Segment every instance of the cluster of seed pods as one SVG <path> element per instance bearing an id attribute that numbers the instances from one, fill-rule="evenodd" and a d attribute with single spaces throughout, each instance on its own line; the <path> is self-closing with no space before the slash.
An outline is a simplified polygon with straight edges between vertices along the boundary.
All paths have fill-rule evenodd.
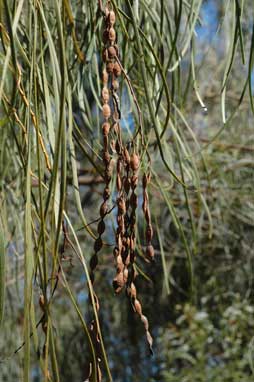
<path id="1" fill-rule="evenodd" d="M 118 92 L 119 86 L 118 79 L 122 73 L 122 66 L 120 60 L 118 47 L 116 43 L 116 32 L 114 28 L 116 18 L 115 14 L 110 5 L 110 0 L 104 10 L 100 4 L 100 7 L 104 15 L 105 27 L 103 34 L 104 47 L 102 57 L 104 64 L 102 75 L 102 112 L 104 120 L 102 125 L 103 145 L 104 176 L 105 186 L 103 194 L 103 201 L 100 208 L 100 220 L 98 224 L 97 231 L 98 235 L 94 244 L 94 253 L 90 261 L 90 273 L 92 284 L 94 281 L 94 273 L 98 263 L 98 253 L 102 247 L 102 235 L 105 230 L 105 224 L 104 220 L 109 211 L 108 201 L 110 197 L 110 187 L 112 176 L 112 172 L 116 170 L 117 210 L 114 256 L 115 260 L 116 275 L 113 281 L 113 286 L 116 293 L 120 293 L 125 288 L 134 309 L 139 316 L 144 325 L 150 350 L 152 353 L 152 338 L 149 332 L 149 326 L 147 318 L 143 315 L 140 301 L 137 298 L 137 293 L 135 285 L 135 279 L 137 275 L 134 264 L 135 263 L 136 243 L 136 219 L 138 203 L 137 188 L 139 180 L 140 164 L 140 159 L 135 147 L 135 143 L 127 144 L 123 142 L 120 123 L 121 117 L 121 113 Z M 151 243 L 153 231 L 152 229 L 147 188 L 150 179 L 150 175 L 143 175 L 143 209 L 146 222 L 146 236 L 147 242 L 146 255 L 150 260 L 154 255 L 154 251 Z M 95 326 L 91 325 L 93 337 L 98 339 L 98 334 Z M 115 168 L 112 152 L 117 155 Z M 101 374 L 98 361 L 97 376 Z M 98 311 L 99 307 L 98 300 L 94 293 Z M 109 137 L 114 136 L 114 140 Z"/>

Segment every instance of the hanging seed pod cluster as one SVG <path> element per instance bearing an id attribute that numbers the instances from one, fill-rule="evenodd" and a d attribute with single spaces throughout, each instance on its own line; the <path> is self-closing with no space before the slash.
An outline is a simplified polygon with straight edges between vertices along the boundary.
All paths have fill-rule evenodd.
<path id="1" fill-rule="evenodd" d="M 139 153 L 134 138 L 131 144 L 124 141 L 121 129 L 121 110 L 119 98 L 119 77 L 125 73 L 120 60 L 115 28 L 116 16 L 109 0 L 105 9 L 99 1 L 99 5 L 104 17 L 103 41 L 104 45 L 102 56 L 103 61 L 102 82 L 102 112 L 104 120 L 102 124 L 104 172 L 104 178 L 105 184 L 102 203 L 100 209 L 100 219 L 97 229 L 97 238 L 94 244 L 94 253 L 90 261 L 91 281 L 94 282 L 94 273 L 98 263 L 98 253 L 102 247 L 102 235 L 106 229 L 104 220 L 109 211 L 109 202 L 113 171 L 115 171 L 116 187 L 117 194 L 116 201 L 117 210 L 114 254 L 115 264 L 115 276 L 113 280 L 113 287 L 117 294 L 125 290 L 130 300 L 134 310 L 139 316 L 144 326 L 149 347 L 152 353 L 152 338 L 149 332 L 149 326 L 147 318 L 143 314 L 141 304 L 137 297 L 135 282 L 137 274 L 135 268 L 136 246 L 136 224 L 138 208 L 138 186 L 140 181 L 143 188 L 143 203 L 142 207 L 146 223 L 146 248 L 145 255 L 148 259 L 153 260 L 154 254 L 152 243 L 153 229 L 152 229 L 147 188 L 150 181 L 150 174 L 140 177 L 141 166 Z M 117 159 L 113 159 L 112 146 L 114 150 Z"/>

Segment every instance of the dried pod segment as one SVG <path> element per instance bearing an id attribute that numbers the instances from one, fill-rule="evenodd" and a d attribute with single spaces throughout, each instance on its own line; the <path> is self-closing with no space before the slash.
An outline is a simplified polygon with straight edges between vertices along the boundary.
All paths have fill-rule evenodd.
<path id="1" fill-rule="evenodd" d="M 149 205 L 149 198 L 147 188 L 151 178 L 150 173 L 143 175 L 142 185 L 143 187 L 143 202 L 142 207 L 144 215 L 146 222 L 146 244 L 147 242 L 146 251 L 146 257 L 150 260 L 154 260 L 154 249 L 152 245 L 153 230 L 151 222 L 151 217 Z"/>

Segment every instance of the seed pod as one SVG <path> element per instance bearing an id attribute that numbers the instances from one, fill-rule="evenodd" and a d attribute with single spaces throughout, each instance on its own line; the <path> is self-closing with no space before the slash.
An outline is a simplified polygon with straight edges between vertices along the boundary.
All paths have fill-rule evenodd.
<path id="1" fill-rule="evenodd" d="M 124 180 L 124 189 L 127 195 L 129 192 L 131 183 L 130 178 L 125 177 Z"/>
<path id="2" fill-rule="evenodd" d="M 145 173 L 143 176 L 142 182 L 144 190 L 147 186 L 148 182 L 148 177 Z"/>
<path id="3" fill-rule="evenodd" d="M 108 165 L 111 159 L 110 155 L 108 151 L 105 151 L 103 155 L 103 159 L 106 165 L 107 164 Z"/>
<path id="4" fill-rule="evenodd" d="M 134 193 L 132 193 L 130 199 L 130 203 L 132 207 L 132 208 L 136 209 L 138 204 L 138 202 L 137 195 Z"/>
<path id="5" fill-rule="evenodd" d="M 138 176 L 137 175 L 133 175 L 131 178 L 131 185 L 132 189 L 136 188 L 136 187 L 138 184 Z"/>
<path id="6" fill-rule="evenodd" d="M 123 272 L 119 272 L 121 273 L 118 273 L 116 277 L 114 278 L 113 283 L 113 287 L 115 291 L 115 293 L 119 293 L 122 289 L 124 285 Z"/>
<path id="7" fill-rule="evenodd" d="M 121 214 L 125 214 L 126 212 L 126 206 L 125 202 L 123 198 L 119 198 L 118 201 L 118 212 Z"/>
<path id="8" fill-rule="evenodd" d="M 121 148 L 119 140 L 117 140 L 116 145 L 116 151 L 119 156 L 121 153 Z"/>
<path id="9" fill-rule="evenodd" d="M 153 229 L 150 223 L 147 227 L 146 232 L 146 236 L 147 242 L 151 242 L 153 235 Z"/>
<path id="10" fill-rule="evenodd" d="M 124 157 L 127 164 L 130 164 L 131 158 L 129 154 L 128 150 L 125 146 L 124 151 Z"/>
<path id="11" fill-rule="evenodd" d="M 105 229 L 105 224 L 103 220 L 101 220 L 98 224 L 97 231 L 99 235 L 102 235 L 104 233 Z"/>
<path id="12" fill-rule="evenodd" d="M 116 259 L 116 263 L 117 271 L 118 273 L 123 271 L 124 267 L 123 260 L 122 262 L 122 258 L 119 254 Z"/>
<path id="13" fill-rule="evenodd" d="M 100 216 L 103 217 L 107 214 L 108 208 L 107 203 L 105 202 L 103 202 L 100 208 Z"/>
<path id="14" fill-rule="evenodd" d="M 120 173 L 122 169 L 122 161 L 119 159 L 118 158 L 117 165 L 117 172 Z"/>
<path id="15" fill-rule="evenodd" d="M 131 236 L 130 241 L 130 249 L 133 251 L 135 249 L 136 241 L 135 236 L 133 239 Z"/>
<path id="16" fill-rule="evenodd" d="M 104 150 L 107 151 L 108 145 L 108 135 L 104 135 L 103 140 L 104 146 Z"/>
<path id="17" fill-rule="evenodd" d="M 109 78 L 107 71 L 104 69 L 102 73 L 102 81 L 105 86 L 108 82 L 108 78 Z"/>
<path id="18" fill-rule="evenodd" d="M 130 289 L 130 294 L 133 299 L 136 299 L 136 294 L 137 296 L 136 289 L 136 288 L 133 282 L 132 282 L 129 289 Z"/>
<path id="19" fill-rule="evenodd" d="M 105 6 L 104 13 L 105 13 L 105 17 L 108 18 L 109 18 L 109 14 L 110 12 L 108 6 Z"/>
<path id="20" fill-rule="evenodd" d="M 115 24 L 116 18 L 114 11 L 110 11 L 108 16 L 108 20 L 110 24 L 111 25 L 113 26 Z"/>
<path id="21" fill-rule="evenodd" d="M 112 62 L 107 62 L 106 67 L 107 72 L 109 73 L 113 73 L 114 69 L 114 63 Z"/>
<path id="22" fill-rule="evenodd" d="M 90 260 L 90 268 L 93 270 L 97 267 L 98 263 L 98 257 L 95 253 L 95 256 L 94 254 Z"/>
<path id="23" fill-rule="evenodd" d="M 121 236 L 120 235 L 117 239 L 117 243 L 119 251 L 120 254 L 121 252 L 123 247 L 122 240 Z"/>
<path id="24" fill-rule="evenodd" d="M 94 250 L 95 252 L 99 252 L 102 247 L 103 243 L 102 245 L 102 241 L 101 237 L 99 237 L 95 240 L 94 245 Z"/>
<path id="25" fill-rule="evenodd" d="M 125 228 L 124 219 L 122 215 L 121 215 L 117 217 L 118 226 L 119 230 L 120 231 L 118 232 L 123 234 L 125 230 Z"/>
<path id="26" fill-rule="evenodd" d="M 105 119 L 108 119 L 109 118 L 111 114 L 111 110 L 109 105 L 108 104 L 104 104 L 102 108 L 103 115 Z"/>
<path id="27" fill-rule="evenodd" d="M 116 38 L 116 34 L 115 29 L 111 27 L 108 32 L 108 38 L 110 42 L 115 42 Z"/>
<path id="28" fill-rule="evenodd" d="M 140 303 L 136 298 L 134 301 L 134 307 L 137 313 L 141 316 L 142 314 L 142 308 Z"/>
<path id="29" fill-rule="evenodd" d="M 104 178 L 106 183 L 108 184 L 111 180 L 111 174 L 110 169 L 106 169 L 108 170 L 105 172 L 105 174 Z"/>
<path id="30" fill-rule="evenodd" d="M 112 46 L 111 45 L 108 49 L 108 55 L 110 59 L 114 58 L 116 55 L 116 49 Z"/>
<path id="31" fill-rule="evenodd" d="M 109 199 L 110 195 L 110 189 L 109 188 L 105 188 L 103 193 L 103 197 L 105 201 L 106 200 Z"/>
<path id="32" fill-rule="evenodd" d="M 119 77 L 121 74 L 121 68 L 118 62 L 115 62 L 114 64 L 113 71 L 116 77 Z"/>
<path id="33" fill-rule="evenodd" d="M 130 255 L 128 254 L 125 260 L 125 264 L 127 268 L 130 263 Z"/>
<path id="34" fill-rule="evenodd" d="M 145 211 L 145 218 L 148 223 L 149 223 L 151 219 L 150 212 L 149 208 L 148 207 Z"/>
<path id="35" fill-rule="evenodd" d="M 150 260 L 154 260 L 154 249 L 152 245 L 150 244 L 149 244 L 146 249 L 146 257 L 150 259 Z"/>
<path id="36" fill-rule="evenodd" d="M 117 80 L 113 80 L 112 85 L 113 88 L 116 92 L 119 88 L 119 84 Z"/>
<path id="37" fill-rule="evenodd" d="M 141 320 L 143 323 L 146 331 L 148 331 L 149 327 L 149 324 L 147 319 L 146 316 L 142 315 L 141 316 Z"/>
<path id="38" fill-rule="evenodd" d="M 126 285 L 128 278 L 128 270 L 126 267 L 123 272 L 123 280 Z"/>
<path id="39" fill-rule="evenodd" d="M 144 199 L 142 204 L 142 208 L 144 212 L 146 212 L 148 207 L 148 203 L 147 199 Z"/>
<path id="40" fill-rule="evenodd" d="M 104 103 L 108 103 L 109 101 L 109 91 L 107 87 L 103 87 L 102 92 L 102 98 Z"/>
<path id="41" fill-rule="evenodd" d="M 139 157 L 138 155 L 134 153 L 134 154 L 131 155 L 130 160 L 130 166 L 133 171 L 137 171 L 139 167 Z"/>
<path id="42" fill-rule="evenodd" d="M 102 126 L 103 135 L 106 136 L 109 134 L 110 128 L 110 124 L 107 122 L 105 122 Z"/>
<path id="43" fill-rule="evenodd" d="M 121 177 L 118 173 L 117 178 L 117 189 L 119 192 L 122 188 L 122 182 Z"/>

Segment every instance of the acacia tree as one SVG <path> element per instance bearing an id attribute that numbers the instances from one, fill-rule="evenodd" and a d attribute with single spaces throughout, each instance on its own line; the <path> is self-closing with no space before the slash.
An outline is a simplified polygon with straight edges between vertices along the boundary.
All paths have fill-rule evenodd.
<path id="1" fill-rule="evenodd" d="M 118 357 L 124 362 L 124 350 L 120 347 L 117 355 L 112 349 L 125 331 L 130 341 L 127 348 L 135 362 L 136 353 L 132 353 L 131 346 L 137 346 L 136 337 L 140 338 L 138 357 L 149 359 L 153 349 L 153 325 L 149 324 L 164 305 L 157 288 L 163 286 L 166 295 L 175 293 L 194 303 L 202 294 L 198 279 L 201 252 L 215 253 L 226 236 L 220 231 L 231 224 L 230 214 L 249 226 L 253 216 L 253 200 L 239 212 L 239 181 L 244 201 L 249 194 L 250 172 L 253 164 L 249 156 L 252 152 L 250 130 L 253 119 L 253 13 L 251 1 L 229 1 L 224 5 L 200 0 L 167 2 L 163 1 L 57 1 L 5 1 L 1 1 L 1 80 L 0 85 L 1 115 L 1 218 L 0 307 L 2 326 L 1 360 L 4 380 L 32 380 L 59 381 L 65 378 L 94 381 L 112 380 L 112 369 L 116 380 L 140 380 L 139 373 L 130 375 L 117 367 Z M 77 350 L 74 358 L 78 359 L 79 373 L 71 366 L 73 357 L 67 352 L 73 341 Z M 243 226 L 241 252 L 250 243 Z M 160 357 L 156 354 L 153 363 L 159 372 Z M 221 195 L 222 186 L 228 187 L 226 196 Z M 162 352 L 168 348 L 161 336 Z M 120 323 L 127 319 L 131 324 L 129 328 Z M 164 379 L 170 381 L 170 375 L 164 373 Z"/>

